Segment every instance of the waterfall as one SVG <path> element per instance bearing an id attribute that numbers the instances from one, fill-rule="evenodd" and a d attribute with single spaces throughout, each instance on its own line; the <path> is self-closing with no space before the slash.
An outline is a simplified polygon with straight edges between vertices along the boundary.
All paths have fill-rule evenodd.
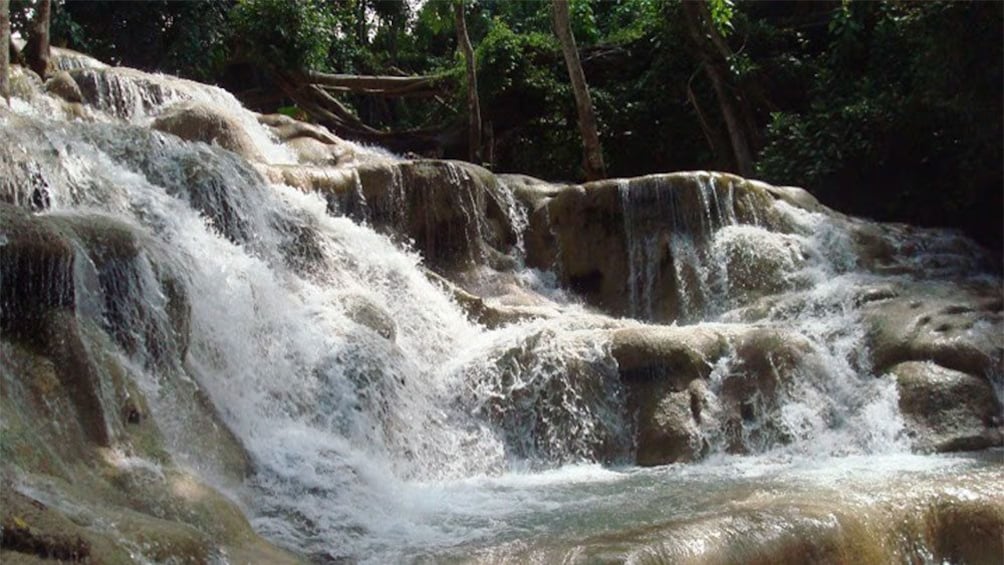
<path id="1" fill-rule="evenodd" d="M 91 315 L 118 339 L 125 360 L 141 375 L 141 385 L 175 455 L 215 483 L 224 483 L 225 464 L 216 462 L 179 390 L 195 382 L 249 455 L 256 471 L 246 491 L 262 532 L 309 551 L 366 554 L 369 542 L 396 527 L 396 495 L 402 481 L 455 478 L 522 467 L 530 462 L 546 466 L 591 459 L 624 438 L 628 426 L 616 397 L 616 366 L 598 343 L 576 343 L 562 323 L 492 334 L 471 323 L 450 296 L 426 278 L 416 255 L 363 224 L 328 215 L 326 202 L 319 196 L 268 183 L 246 162 L 219 148 L 180 141 L 131 122 L 179 99 L 198 96 L 233 113 L 233 99 L 200 84 L 194 91 L 182 82 L 165 78 L 167 86 L 131 81 L 126 73 L 105 76 L 98 105 L 112 116 L 96 123 L 54 123 L 18 116 L 5 117 L 0 129 L 31 166 L 12 164 L 9 190 L 15 203 L 30 202 L 32 190 L 44 190 L 49 205 L 42 217 L 65 217 L 89 226 L 106 214 L 125 226 L 140 245 L 136 255 L 103 266 L 92 248 L 78 265 L 96 265 L 97 274 L 75 276 L 78 296 L 104 295 L 106 303 L 93 306 Z M 473 240 L 484 237 L 483 198 L 465 171 L 447 164 L 450 187 L 462 187 L 460 202 L 472 231 L 456 235 Z M 170 299 L 157 273 L 172 277 L 190 303 L 189 340 L 183 353 L 170 328 Z M 592 396 L 574 400 L 584 392 L 563 380 L 572 364 L 595 368 Z M 398 221 L 408 205 L 397 172 L 386 205 Z M 527 403 L 509 416 L 497 401 L 517 389 L 534 391 Z M 372 323 L 373 316 L 390 324 L 386 333 Z M 317 528 L 289 529 L 304 520 Z M 115 289 L 86 281 L 96 277 Z"/>
<path id="2" fill-rule="evenodd" d="M 297 157 L 231 95 L 219 89 L 166 76 L 109 68 L 68 56 L 60 59 L 86 93 L 93 116 L 71 121 L 39 109 L 62 106 L 45 94 L 0 115 L 0 199 L 20 225 L 41 225 L 69 243 L 38 257 L 6 250 L 17 234 L 0 227 L 7 290 L 0 312 L 11 318 L 31 306 L 72 308 L 81 348 L 116 359 L 146 397 L 172 459 L 241 502 L 259 533 L 314 559 L 404 559 L 490 537 L 494 522 L 522 512 L 504 500 L 514 481 L 614 481 L 620 471 L 598 470 L 596 462 L 619 468 L 634 463 L 640 431 L 639 391 L 656 381 L 689 378 L 690 356 L 640 385 L 627 379 L 615 332 L 651 332 L 659 321 L 717 344 L 692 364 L 706 374 L 664 393 L 689 423 L 687 449 L 718 463 L 737 453 L 785 458 L 902 453 L 910 450 L 895 380 L 881 377 L 872 360 L 864 309 L 882 284 L 908 284 L 921 277 L 968 277 L 982 269 L 978 249 L 951 233 L 888 227 L 877 236 L 891 260 L 876 266 L 863 259 L 860 225 L 849 219 L 799 206 L 728 176 L 700 172 L 678 177 L 660 175 L 611 182 L 613 205 L 595 229 L 615 243 L 581 251 L 563 230 L 575 225 L 554 194 L 530 204 L 507 182 L 458 162 L 401 161 L 374 151 L 353 164 L 343 187 L 326 192 L 301 190 L 261 175 L 261 165 L 296 165 Z M 234 119 L 252 139 L 264 162 L 254 164 L 214 144 L 188 142 L 148 127 L 156 116 L 180 102 L 197 102 Z M 462 291 L 440 284 L 430 270 L 489 287 L 501 280 L 551 307 L 547 316 L 512 317 L 490 329 L 476 322 Z M 130 453 L 111 409 L 124 394 L 115 375 L 98 370 L 99 394 L 88 401 L 102 416 L 103 443 Z M 556 283 L 579 276 L 622 292 L 622 312 L 612 303 L 586 304 Z M 595 249 L 618 250 L 620 270 L 590 271 Z M 540 241 L 551 242 L 548 272 L 528 267 Z M 528 494 L 523 502 L 537 513 L 557 512 Z M 474 307 L 502 311 L 506 305 L 479 298 Z M 128 461 L 160 469 L 137 455 Z"/>

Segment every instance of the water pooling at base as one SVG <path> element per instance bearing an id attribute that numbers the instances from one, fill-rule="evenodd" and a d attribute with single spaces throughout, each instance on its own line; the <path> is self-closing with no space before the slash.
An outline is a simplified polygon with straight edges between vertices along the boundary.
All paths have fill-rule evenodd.
<path id="1" fill-rule="evenodd" d="M 134 236 L 141 250 L 120 266 L 130 282 L 110 309 L 88 273 L 74 275 L 77 290 L 95 306 L 76 312 L 119 336 L 118 352 L 137 370 L 174 457 L 244 502 L 257 529 L 275 542 L 319 560 L 349 558 L 384 562 L 418 557 L 499 559 L 562 555 L 584 540 L 615 553 L 620 542 L 647 545 L 660 528 L 693 527 L 748 500 L 751 519 L 737 517 L 736 530 L 770 523 L 771 503 L 802 505 L 817 492 L 839 498 L 860 484 L 827 474 L 843 468 L 890 485 L 904 477 L 928 483 L 958 471 L 973 474 L 972 488 L 1001 481 L 998 469 L 964 459 L 912 458 L 904 437 L 893 384 L 876 378 L 861 351 L 865 331 L 858 308 L 859 289 L 877 276 L 857 269 L 841 230 L 822 216 L 778 202 L 770 209 L 793 227 L 783 234 L 758 219 L 739 224 L 731 188 L 700 174 L 699 208 L 683 206 L 677 193 L 621 186 L 632 317 L 655 319 L 660 277 L 674 276 L 681 321 L 727 338 L 756 325 L 798 344 L 804 356 L 776 397 L 751 401 L 737 445 L 722 414 L 728 381 L 742 371 L 743 358 L 732 348 L 715 361 L 708 380 L 709 406 L 698 434 L 710 460 L 693 466 L 643 470 L 624 467 L 632 461 L 636 425 L 612 350 L 610 329 L 642 327 L 642 323 L 589 313 L 555 293 L 559 316 L 487 329 L 470 321 L 451 294 L 430 280 L 419 256 L 364 225 L 330 215 L 322 197 L 268 183 L 247 162 L 221 149 L 150 131 L 141 122 L 175 100 L 193 99 L 239 116 L 273 163 L 288 157 L 229 95 L 199 84 L 88 71 L 100 83 L 102 119 L 95 123 L 48 120 L 34 112 L 0 117 L 4 138 L 13 141 L 3 155 L 13 202 L 31 203 L 41 175 L 51 208 L 42 215 L 85 226 L 112 218 Z M 228 485 L 179 404 L 181 383 L 195 383 L 250 458 L 253 471 L 241 485 Z M 173 279 L 190 304 L 189 338 L 184 346 L 169 339 L 170 299 L 160 279 Z M 464 236 L 481 237 L 489 227 L 479 210 L 485 197 L 451 164 L 452 183 L 464 186 L 463 211 L 475 229 Z M 510 223 L 522 232 L 529 221 L 510 197 Z M 405 187 L 395 175 L 393 205 L 402 206 Z M 794 501 L 772 499 L 774 490 L 793 490 Z M 733 447 L 760 456 L 730 460 Z M 673 258 L 670 272 L 655 270 L 667 254 Z M 689 549 L 659 546 L 671 556 Z M 865 503 L 850 496 L 849 508 Z"/>

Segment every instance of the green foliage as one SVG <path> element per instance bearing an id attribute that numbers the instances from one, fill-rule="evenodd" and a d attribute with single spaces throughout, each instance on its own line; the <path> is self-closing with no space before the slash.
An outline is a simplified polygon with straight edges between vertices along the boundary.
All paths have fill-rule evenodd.
<path id="1" fill-rule="evenodd" d="M 1001 37 L 1002 6 L 994 3 L 931 2 L 927 3 L 843 4 L 829 23 L 826 48 L 804 63 L 816 70 L 809 83 L 808 105 L 774 113 L 767 130 L 767 142 L 757 166 L 766 179 L 779 182 L 800 182 L 814 190 L 823 200 L 846 210 L 880 217 L 928 224 L 965 226 L 985 241 L 999 246 L 1002 172 L 1001 151 L 1004 127 L 1000 110 L 1000 86 L 1004 79 Z"/>
<path id="2" fill-rule="evenodd" d="M 712 22 L 721 34 L 727 35 L 733 30 L 733 26 L 732 22 L 734 14 L 734 5 L 732 0 L 708 0 L 709 10 Z"/>
<path id="3" fill-rule="evenodd" d="M 110 63 L 166 72 L 208 81 L 215 77 L 226 57 L 227 13 L 234 2 L 230 0 L 216 0 L 197 2 L 176 2 L 164 0 L 131 1 L 94 0 L 90 1 L 53 1 L 50 30 L 52 44 L 67 47 L 88 53 Z M 11 4 L 16 28 L 24 32 L 31 2 L 20 0 Z"/>
<path id="4" fill-rule="evenodd" d="M 230 12 L 230 20 L 234 37 L 241 41 L 249 57 L 265 67 L 297 70 L 325 68 L 332 41 L 332 33 L 337 22 L 325 3 L 315 0 L 304 0 L 293 2 L 286 0 L 241 0 Z"/>
<path id="5" fill-rule="evenodd" d="M 744 124 L 751 130 L 759 174 L 769 181 L 806 186 L 827 203 L 851 212 L 922 223 L 958 225 L 998 246 L 1001 236 L 1002 122 L 1000 86 L 1004 81 L 1003 3 L 995 2 L 745 2 L 703 0 L 729 48 L 730 89 L 744 99 Z M 306 68 L 366 74 L 444 74 L 465 85 L 463 61 L 457 52 L 453 0 L 351 0 L 53 1 L 52 40 L 113 63 L 169 72 L 234 87 L 267 91 L 272 86 L 260 68 Z M 571 23 L 592 95 L 609 174 L 623 176 L 670 170 L 729 167 L 728 140 L 717 98 L 688 39 L 679 0 L 570 0 Z M 496 169 L 563 179 L 575 179 L 582 159 L 573 97 L 561 52 L 552 30 L 551 1 L 466 0 L 466 25 L 476 52 L 483 119 L 493 132 Z M 462 122 L 465 108 L 462 88 L 434 99 L 382 99 L 364 96 L 341 96 L 366 123 L 400 129 Z M 32 0 L 11 0 L 14 30 L 25 30 Z M 443 148 L 446 157 L 460 157 L 466 152 L 454 141 Z"/>
<path id="6" fill-rule="evenodd" d="M 510 129 L 515 140 L 506 147 L 503 157 L 512 168 L 521 167 L 531 174 L 549 173 L 553 176 L 556 171 L 575 171 L 581 159 L 576 130 L 574 103 L 569 85 L 564 78 L 564 68 L 557 41 L 553 35 L 539 32 L 517 33 L 497 18 L 491 30 L 476 50 L 479 72 L 479 92 L 483 106 L 495 122 L 494 127 Z"/>

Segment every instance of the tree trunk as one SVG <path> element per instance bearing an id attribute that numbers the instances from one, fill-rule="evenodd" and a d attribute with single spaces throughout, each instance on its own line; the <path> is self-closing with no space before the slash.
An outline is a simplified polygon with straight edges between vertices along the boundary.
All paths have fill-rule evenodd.
<path id="1" fill-rule="evenodd" d="M 481 163 L 481 142 L 482 138 L 481 125 L 481 116 L 476 73 L 476 64 L 474 51 L 469 38 L 465 21 L 463 0 L 455 0 L 454 6 L 455 21 L 458 45 L 462 50 L 466 66 L 469 133 L 469 161 L 476 163 Z"/>
<path id="2" fill-rule="evenodd" d="M 36 12 L 30 30 L 25 48 L 25 59 L 28 66 L 44 80 L 48 74 L 50 57 L 49 29 L 51 5 L 51 0 L 42 0 L 35 6 Z"/>
<path id="3" fill-rule="evenodd" d="M 366 4 L 365 0 L 357 0 L 357 6 L 356 23 L 357 27 L 356 31 L 357 35 L 357 40 L 360 45 L 365 47 L 368 43 L 368 27 L 366 19 Z"/>
<path id="4" fill-rule="evenodd" d="M 714 89 L 729 137 L 737 173 L 748 177 L 754 175 L 753 158 L 750 139 L 743 120 L 742 103 L 732 92 L 729 78 L 728 59 L 732 53 L 714 26 L 703 0 L 686 0 L 681 3 L 688 33 L 696 48 L 704 70 Z"/>
<path id="5" fill-rule="evenodd" d="M 411 77 L 370 75 L 353 75 L 324 73 L 313 71 L 306 71 L 302 73 L 305 80 L 310 83 L 320 85 L 330 90 L 360 94 L 370 94 L 388 97 L 429 97 L 439 93 L 445 88 L 446 78 L 442 76 L 415 76 Z"/>
<path id="6" fill-rule="evenodd" d="M 7 100 L 8 104 L 10 99 L 9 70 L 10 52 L 9 54 L 10 35 L 9 0 L 0 0 L 0 96 Z"/>
<path id="7" fill-rule="evenodd" d="M 552 12 L 555 31 L 560 43 L 573 89 L 577 108 L 579 127 L 583 142 L 585 175 L 587 180 L 597 180 L 605 177 L 605 167 L 592 102 L 573 35 L 571 31 L 568 0 L 552 0 Z"/>

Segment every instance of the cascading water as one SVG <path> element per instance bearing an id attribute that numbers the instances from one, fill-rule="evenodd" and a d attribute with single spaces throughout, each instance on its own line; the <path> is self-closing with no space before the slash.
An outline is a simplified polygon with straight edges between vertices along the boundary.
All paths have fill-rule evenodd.
<path id="1" fill-rule="evenodd" d="M 608 318 L 565 303 L 559 315 L 487 329 L 472 322 L 451 294 L 429 279 L 419 255 L 370 228 L 378 212 L 403 231 L 414 203 L 397 167 L 383 203 L 366 198 L 358 172 L 340 210 L 362 221 L 331 215 L 329 201 L 281 184 L 269 184 L 249 163 L 224 149 L 151 131 L 146 123 L 172 103 L 194 100 L 238 119 L 268 163 L 292 163 L 296 158 L 229 95 L 219 89 L 159 76 L 78 64 L 64 64 L 96 97 L 94 122 L 39 118 L 40 99 L 0 116 L 3 200 L 67 226 L 81 259 L 73 276 L 77 317 L 104 328 L 115 341 L 114 352 L 135 374 L 174 457 L 243 503 L 259 533 L 317 561 L 344 558 L 383 562 L 472 550 L 486 560 L 549 555 L 548 536 L 575 541 L 617 530 L 689 517 L 644 503 L 629 512 L 615 509 L 621 488 L 634 488 L 642 499 L 664 479 L 710 496 L 725 488 L 716 473 L 742 475 L 750 470 L 725 453 L 766 454 L 771 482 L 802 481 L 775 476 L 777 458 L 900 453 L 908 449 L 893 381 L 877 378 L 866 354 L 861 291 L 882 277 L 859 266 L 847 230 L 825 216 L 777 200 L 768 210 L 790 230 L 776 231 L 765 218 L 740 219 L 731 183 L 700 173 L 696 195 L 661 188 L 657 178 L 618 184 L 628 268 L 626 287 L 631 317 L 654 321 L 667 298 L 678 304 L 679 320 L 724 336 L 726 353 L 713 360 L 696 441 L 713 461 L 673 476 L 630 469 L 638 426 L 610 338 L 613 329 L 646 329 L 642 323 Z M 498 236 L 484 210 L 494 197 L 514 232 L 515 280 L 540 291 L 540 274 L 523 269 L 529 216 L 505 183 L 496 196 L 479 189 L 467 171 L 447 163 L 443 191 L 456 191 L 465 232 L 446 235 L 473 240 L 471 263 L 486 262 L 484 242 Z M 731 391 L 751 372 L 740 333 L 752 327 L 798 350 L 802 357 L 790 368 L 769 352 L 762 357 L 780 392 L 744 400 L 738 433 L 728 414 Z M 254 470 L 244 482 L 234 482 L 233 461 L 214 455 L 206 417 L 189 405 L 195 392 L 205 397 Z M 928 260 L 955 274 L 973 267 L 953 253 L 937 258 L 944 236 L 934 233 L 921 240 Z M 98 236 L 105 217 L 115 221 L 128 250 Z M 672 502 L 662 493 L 652 499 L 698 512 L 701 499 L 684 495 Z M 423 231 L 436 229 L 432 192 L 425 194 Z M 950 461 L 932 466 L 957 470 L 968 463 Z M 425 233 L 427 243 L 444 235 Z"/>

